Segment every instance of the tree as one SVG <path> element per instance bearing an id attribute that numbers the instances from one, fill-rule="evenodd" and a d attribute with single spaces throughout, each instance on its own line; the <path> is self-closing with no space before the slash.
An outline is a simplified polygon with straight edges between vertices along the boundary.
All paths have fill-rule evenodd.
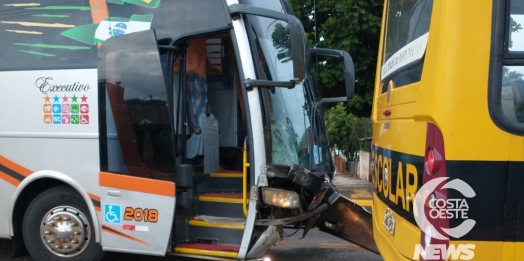
<path id="1" fill-rule="evenodd" d="M 376 72 L 378 48 L 380 36 L 381 18 L 383 10 L 383 0 L 290 0 L 296 15 L 303 23 L 306 34 L 307 42 L 310 48 L 314 47 L 344 50 L 351 55 L 355 66 L 355 73 L 357 82 L 355 88 L 355 96 L 349 103 L 332 105 L 326 112 L 326 119 L 330 144 L 343 151 L 350 160 L 355 160 L 356 151 L 363 149 L 367 150 L 369 146 L 359 141 L 360 138 L 371 136 L 371 122 L 370 118 Z M 317 62 L 319 77 L 318 82 L 325 89 L 337 96 L 345 96 L 342 72 L 341 63 Z"/>
<path id="2" fill-rule="evenodd" d="M 358 161 L 357 151 L 362 150 L 369 151 L 369 147 L 367 143 L 358 140 L 370 136 L 372 129 L 370 117 L 363 117 L 359 118 L 353 114 L 347 112 L 347 108 L 341 102 L 327 111 L 326 115 L 328 138 L 332 146 L 333 146 L 342 151 L 343 154 L 351 161 Z"/>
<path id="3" fill-rule="evenodd" d="M 508 67 L 504 66 L 503 69 L 503 81 L 511 80 L 516 79 L 523 79 L 524 74 L 522 74 L 516 71 L 510 71 L 510 69 Z"/>
<path id="4" fill-rule="evenodd" d="M 273 46 L 277 48 L 278 51 L 277 58 L 283 63 L 291 61 L 291 41 L 289 31 L 289 26 L 285 26 L 280 23 L 275 24 L 275 29 L 272 34 Z"/>
<path id="5" fill-rule="evenodd" d="M 312 47 L 326 48 L 344 50 L 352 56 L 355 66 L 355 72 L 357 81 L 355 97 L 347 104 L 348 111 L 360 117 L 369 117 L 371 113 L 377 58 L 382 13 L 383 9 L 383 0 L 340 0 L 336 1 L 328 0 L 291 0 L 295 15 L 302 21 L 306 34 L 308 45 Z M 335 65 L 326 65 L 326 70 L 319 69 L 319 83 L 333 92 L 344 93 L 343 77 L 340 76 L 341 64 Z"/>
<path id="6" fill-rule="evenodd" d="M 512 48 L 513 44 L 513 33 L 519 32 L 522 28 L 521 24 L 517 23 L 513 18 L 513 17 L 510 16 L 510 37 L 508 45 L 510 49 Z"/>

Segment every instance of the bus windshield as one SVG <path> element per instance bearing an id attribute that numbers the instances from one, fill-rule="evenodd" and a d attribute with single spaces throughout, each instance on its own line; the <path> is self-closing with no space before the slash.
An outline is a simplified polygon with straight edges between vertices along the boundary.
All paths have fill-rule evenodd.
<path id="1" fill-rule="evenodd" d="M 324 165 L 329 163 L 329 158 L 323 157 L 324 152 L 329 153 L 328 149 L 320 145 L 328 142 L 319 142 L 319 129 L 316 123 L 318 119 L 316 110 L 313 105 L 313 93 L 309 84 L 297 84 L 293 89 L 283 88 L 266 88 L 262 90 L 266 113 L 266 132 L 269 139 L 266 144 L 270 150 L 268 163 L 289 166 L 296 164 L 308 169 L 317 169 Z M 285 21 L 252 15 L 247 15 L 252 31 L 256 66 L 258 70 L 258 78 L 273 81 L 288 81 L 293 78 L 293 63 L 291 55 L 289 26 Z"/>

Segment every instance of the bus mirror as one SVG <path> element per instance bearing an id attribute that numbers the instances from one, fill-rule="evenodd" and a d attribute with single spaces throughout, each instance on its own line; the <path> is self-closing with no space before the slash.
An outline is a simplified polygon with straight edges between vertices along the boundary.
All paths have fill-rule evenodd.
<path id="1" fill-rule="evenodd" d="M 344 102 L 352 98 L 354 94 L 355 82 L 355 78 L 354 65 L 353 61 L 351 57 L 347 52 L 339 50 L 326 49 L 318 48 L 313 49 L 308 49 L 308 59 L 312 59 L 316 61 L 324 61 L 323 64 L 326 65 L 326 60 L 330 61 L 334 59 L 339 62 L 342 61 L 342 67 L 344 78 L 345 96 L 331 97 L 325 97 L 328 96 L 333 96 L 331 95 L 326 95 L 324 91 L 322 94 L 322 103 Z M 335 94 L 341 95 L 343 93 L 335 92 Z"/>
<path id="2" fill-rule="evenodd" d="M 294 78 L 293 80 L 297 83 L 302 83 L 305 78 L 305 36 L 304 29 L 300 20 L 295 17 L 291 17 L 288 22 L 290 27 L 291 52 L 293 64 L 293 74 Z"/>
<path id="3" fill-rule="evenodd" d="M 275 46 L 280 45 L 282 49 L 286 49 L 291 57 L 293 65 L 293 79 L 289 79 L 289 81 L 274 81 L 262 80 L 246 79 L 246 87 L 249 88 L 256 86 L 263 87 L 281 87 L 294 88 L 296 84 L 301 84 L 305 78 L 305 57 L 306 43 L 305 32 L 302 23 L 297 17 L 277 11 L 249 5 L 239 4 L 233 4 L 229 6 L 230 12 L 232 17 L 236 17 L 241 14 L 245 14 L 259 16 L 267 18 L 279 20 L 287 23 L 287 27 L 283 27 L 284 30 L 272 32 L 273 41 L 277 38 L 281 41 L 274 42 Z"/>

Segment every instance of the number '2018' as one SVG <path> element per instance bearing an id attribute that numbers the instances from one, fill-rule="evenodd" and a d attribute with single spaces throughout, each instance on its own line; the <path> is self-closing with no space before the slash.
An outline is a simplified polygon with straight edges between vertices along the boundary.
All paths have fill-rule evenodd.
<path id="1" fill-rule="evenodd" d="M 155 223 L 158 221 L 158 210 L 154 209 L 147 209 L 138 208 L 126 207 L 124 215 L 124 220 L 131 221 L 135 220 L 139 222 L 142 221 L 146 222 Z"/>

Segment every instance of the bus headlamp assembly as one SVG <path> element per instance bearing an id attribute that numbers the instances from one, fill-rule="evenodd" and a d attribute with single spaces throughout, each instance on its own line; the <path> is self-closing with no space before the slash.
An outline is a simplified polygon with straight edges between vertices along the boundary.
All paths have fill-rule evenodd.
<path id="1" fill-rule="evenodd" d="M 298 195 L 296 192 L 265 187 L 262 190 L 262 194 L 263 200 L 265 204 L 289 209 L 296 209 L 300 208 L 300 200 Z"/>
<path id="2" fill-rule="evenodd" d="M 282 178 L 287 179 L 307 189 L 313 193 L 318 193 L 322 188 L 324 183 L 331 183 L 332 176 L 331 176 L 325 171 L 313 172 L 298 165 L 294 164 L 290 167 L 286 166 L 272 165 L 271 164 L 267 166 L 267 170 L 266 174 L 268 178 Z M 328 175 L 329 180 L 324 178 Z"/>

